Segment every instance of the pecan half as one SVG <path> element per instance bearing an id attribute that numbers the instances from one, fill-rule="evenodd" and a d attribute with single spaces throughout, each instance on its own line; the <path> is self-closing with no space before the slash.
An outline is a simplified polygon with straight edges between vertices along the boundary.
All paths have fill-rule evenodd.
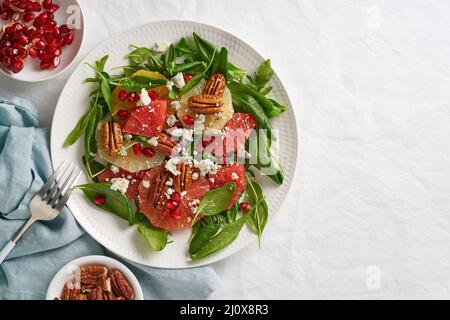
<path id="1" fill-rule="evenodd" d="M 196 113 L 208 115 L 206 114 L 212 114 L 221 112 L 223 108 L 223 101 L 221 97 L 216 95 L 208 95 L 202 94 L 204 95 L 198 95 L 190 97 L 188 101 L 189 108 Z"/>
<path id="2" fill-rule="evenodd" d="M 150 190 L 153 191 L 149 193 L 150 199 L 149 197 L 149 202 L 155 207 L 157 206 L 159 201 L 162 197 L 164 192 L 167 187 L 166 183 L 169 177 L 169 173 L 166 171 L 162 171 L 155 175 L 151 184 L 152 189 Z"/>
<path id="3" fill-rule="evenodd" d="M 210 77 L 210 78 L 206 84 L 204 89 L 203 94 L 207 95 L 211 95 L 223 97 L 225 91 L 226 85 L 226 80 L 223 74 L 215 74 Z"/>
<path id="4" fill-rule="evenodd" d="M 102 288 L 98 287 L 95 287 L 90 291 L 88 296 L 89 300 L 104 300 L 103 296 L 103 292 Z"/>
<path id="5" fill-rule="evenodd" d="M 173 188 L 174 186 L 175 191 L 179 192 L 180 193 L 184 191 L 187 191 L 189 186 L 192 179 L 192 171 L 191 167 L 187 164 L 183 162 L 182 162 L 177 166 L 177 170 L 181 173 L 180 174 L 174 177 Z"/>
<path id="6" fill-rule="evenodd" d="M 111 284 L 114 295 L 118 297 L 123 297 L 128 300 L 133 300 L 135 296 L 135 293 L 133 289 L 121 271 L 117 269 L 114 269 L 110 270 L 109 275 L 111 279 Z"/>
<path id="7" fill-rule="evenodd" d="M 96 287 L 98 283 L 100 278 L 106 276 L 108 271 L 106 267 L 101 265 L 89 265 L 85 266 L 82 266 L 80 272 L 80 277 L 81 285 L 84 293 L 86 289 L 90 289 Z"/>
<path id="8" fill-rule="evenodd" d="M 100 131 L 100 135 L 101 145 L 104 152 L 110 155 L 116 155 L 119 151 L 123 144 L 123 137 L 120 125 L 113 121 L 107 121 L 102 124 Z"/>
<path id="9" fill-rule="evenodd" d="M 168 156 L 171 156 L 173 148 L 177 145 L 177 144 L 178 143 L 171 139 L 170 135 L 164 132 L 161 132 L 157 134 L 158 138 L 158 143 L 155 147 L 155 149 L 164 154 Z"/>

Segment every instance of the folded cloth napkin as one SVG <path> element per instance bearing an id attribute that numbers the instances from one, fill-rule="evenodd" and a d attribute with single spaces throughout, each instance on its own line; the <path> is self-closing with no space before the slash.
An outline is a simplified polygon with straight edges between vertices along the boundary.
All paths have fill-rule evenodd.
<path id="1" fill-rule="evenodd" d="M 54 274 L 66 263 L 81 256 L 96 254 L 108 255 L 120 260 L 128 266 L 140 282 L 146 299 L 206 299 L 218 285 L 218 279 L 212 267 L 204 267 L 180 270 L 158 269 L 123 260 L 109 252 L 83 231 L 66 207 L 55 220 L 48 222 L 37 222 L 27 231 L 6 260 L 0 267 L 0 299 L 45 299 L 47 287 Z M 0 247 L 6 244 L 14 233 L 30 215 L 28 208 L 30 200 L 52 173 L 49 151 L 49 130 L 39 127 L 37 112 L 31 103 L 18 97 L 8 100 L 0 98 Z"/>

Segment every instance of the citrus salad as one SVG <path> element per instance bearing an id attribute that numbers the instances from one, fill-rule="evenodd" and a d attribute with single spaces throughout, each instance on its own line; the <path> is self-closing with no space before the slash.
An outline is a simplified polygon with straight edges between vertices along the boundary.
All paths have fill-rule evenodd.
<path id="1" fill-rule="evenodd" d="M 133 46 L 127 57 L 129 64 L 115 68 L 116 75 L 105 71 L 108 55 L 89 65 L 96 74 L 84 81 L 93 86 L 90 95 L 91 106 L 65 140 L 65 146 L 71 145 L 84 136 L 83 162 L 92 183 L 77 186 L 93 204 L 128 221 L 130 226 L 136 225 L 139 232 L 154 250 L 161 251 L 170 241 L 170 234 L 180 229 L 191 228 L 189 255 L 192 260 L 201 259 L 222 249 L 234 241 L 245 225 L 255 232 L 260 240 L 268 218 L 268 206 L 261 187 L 253 177 L 260 171 L 278 185 L 284 183 L 282 170 L 271 147 L 277 139 L 270 120 L 285 111 L 286 107 L 268 96 L 271 90 L 269 83 L 273 75 L 270 60 L 264 61 L 251 76 L 228 60 L 227 48 L 220 49 L 194 32 L 192 37 L 180 39 L 178 43 L 159 42 L 149 48 Z"/>

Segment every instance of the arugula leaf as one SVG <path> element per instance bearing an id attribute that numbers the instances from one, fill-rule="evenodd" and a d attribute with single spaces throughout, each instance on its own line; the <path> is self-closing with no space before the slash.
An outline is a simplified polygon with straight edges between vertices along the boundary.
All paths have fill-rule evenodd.
<path id="1" fill-rule="evenodd" d="M 251 215 L 246 214 L 234 222 L 225 225 L 221 231 L 206 241 L 204 241 L 202 246 L 194 252 L 190 252 L 190 256 L 192 260 L 198 260 L 216 252 L 224 248 L 234 241 L 238 236 L 243 226 Z"/>
<path id="2" fill-rule="evenodd" d="M 152 226 L 148 221 L 145 221 L 138 224 L 138 231 L 147 241 L 150 245 L 155 251 L 159 251 L 163 250 L 166 246 L 168 242 L 168 231 Z"/>
<path id="3" fill-rule="evenodd" d="M 254 180 L 247 175 L 246 176 L 247 181 L 246 196 L 246 201 L 251 204 L 253 209 L 250 217 L 247 222 L 251 229 L 258 235 L 258 240 L 260 248 L 261 246 L 261 237 L 266 224 L 268 219 L 268 206 L 266 201 L 264 198 L 262 190 L 259 184 Z"/>
<path id="4" fill-rule="evenodd" d="M 132 77 L 123 78 L 118 85 L 122 88 L 130 92 L 134 92 L 138 91 L 142 89 L 149 89 L 160 86 L 166 84 L 166 80 L 162 79 L 156 79 L 151 77 L 140 75 L 130 76 Z"/>
<path id="5" fill-rule="evenodd" d="M 138 65 L 148 61 L 154 55 L 152 51 L 148 48 L 144 47 L 137 47 L 133 46 L 135 49 L 126 55 L 126 59 L 127 57 L 132 65 Z"/>
<path id="6" fill-rule="evenodd" d="M 225 210 L 229 203 L 236 190 L 236 184 L 233 182 L 228 182 L 221 187 L 208 191 L 202 198 L 197 211 L 196 215 L 202 214 L 204 216 L 212 216 L 220 213 Z"/>
<path id="7" fill-rule="evenodd" d="M 226 48 L 222 47 L 217 58 L 213 67 L 212 66 L 212 70 L 211 74 L 215 74 L 220 73 L 224 75 L 226 80 L 228 81 L 228 52 Z"/>
<path id="8" fill-rule="evenodd" d="M 194 61 L 190 62 L 186 62 L 181 64 L 176 64 L 173 69 L 173 74 L 175 74 L 179 72 L 185 72 L 191 70 L 195 68 L 201 67 L 206 68 L 207 64 L 205 62 L 201 61 Z"/>
<path id="9" fill-rule="evenodd" d="M 103 56 L 100 60 L 96 61 L 95 62 L 97 72 L 101 73 L 104 72 L 105 65 L 109 57 L 108 55 Z"/>
<path id="10" fill-rule="evenodd" d="M 221 226 L 219 221 L 215 221 L 211 223 L 207 224 L 202 222 L 204 221 L 200 221 L 195 224 L 196 229 L 194 234 L 193 231 L 193 236 L 189 248 L 189 254 L 192 255 L 201 249 L 208 241 L 211 238 L 219 231 Z"/>
<path id="11" fill-rule="evenodd" d="M 108 211 L 118 216 L 119 217 L 128 221 L 132 215 L 131 207 L 129 201 L 127 197 L 121 193 L 117 191 L 111 190 L 111 184 L 107 183 L 89 183 L 91 184 L 79 185 L 73 188 L 79 189 L 83 192 L 88 199 L 92 202 L 99 196 L 104 196 L 106 200 L 104 204 L 100 208 L 106 211 Z"/>
<path id="12" fill-rule="evenodd" d="M 163 55 L 165 74 L 169 77 L 173 76 L 174 75 L 175 59 L 176 58 L 175 53 L 175 49 L 173 45 L 170 45 L 170 46 L 166 53 L 164 54 Z"/>
<path id="13" fill-rule="evenodd" d="M 109 81 L 109 75 L 105 72 L 104 71 L 105 64 L 109 57 L 110 56 L 106 55 L 99 60 L 95 62 L 95 66 L 91 65 L 87 63 L 87 65 L 91 67 L 96 73 L 98 82 L 102 96 L 111 114 L 112 112 L 112 98 L 111 89 Z"/>

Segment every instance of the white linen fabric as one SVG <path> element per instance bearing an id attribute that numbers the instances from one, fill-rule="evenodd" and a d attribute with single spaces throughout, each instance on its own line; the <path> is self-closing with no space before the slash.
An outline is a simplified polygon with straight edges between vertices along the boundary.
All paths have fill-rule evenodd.
<path id="1" fill-rule="evenodd" d="M 342 0 L 338 1 L 316 0 L 303 1 L 213 0 L 80 0 L 86 19 L 85 42 L 77 59 L 80 63 L 86 54 L 108 36 L 137 25 L 156 20 L 181 19 L 209 23 L 237 35 L 271 60 L 273 66 L 287 88 L 294 106 L 300 133 L 300 155 L 294 184 L 279 215 L 268 225 L 263 238 L 263 247 L 259 251 L 256 243 L 214 266 L 222 280 L 222 286 L 212 295 L 211 299 L 275 299 L 344 298 L 365 299 L 449 298 L 450 276 L 450 107 L 450 42 L 447 34 L 450 29 L 450 2 L 443 0 L 426 1 L 414 0 Z M 71 70 L 48 82 L 29 85 L 0 76 L 0 85 L 4 93 L 26 97 L 39 106 L 44 125 L 49 125 L 58 96 Z"/>

